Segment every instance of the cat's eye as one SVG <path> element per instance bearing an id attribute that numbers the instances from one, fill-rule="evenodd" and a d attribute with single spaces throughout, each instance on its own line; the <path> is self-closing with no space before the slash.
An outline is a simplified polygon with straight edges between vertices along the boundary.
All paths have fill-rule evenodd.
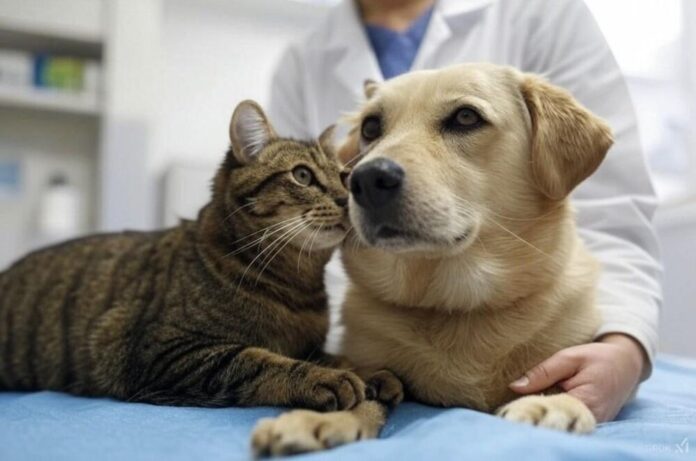
<path id="1" fill-rule="evenodd" d="M 361 128 L 361 135 L 364 140 L 370 142 L 376 139 L 381 136 L 382 130 L 381 121 L 379 117 L 375 116 L 368 116 L 363 120 Z"/>
<path id="2" fill-rule="evenodd" d="M 298 166 L 293 169 L 292 173 L 293 177 L 297 183 L 303 186 L 309 186 L 313 182 L 314 176 L 312 172 L 308 167 L 302 166 Z"/>

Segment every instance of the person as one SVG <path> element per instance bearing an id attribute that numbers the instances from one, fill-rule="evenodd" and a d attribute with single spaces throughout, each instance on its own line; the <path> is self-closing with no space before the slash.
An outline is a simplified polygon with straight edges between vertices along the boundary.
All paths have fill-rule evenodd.
<path id="1" fill-rule="evenodd" d="M 566 88 L 591 111 L 609 121 L 617 140 L 598 171 L 577 189 L 572 198 L 582 239 L 603 265 L 598 291 L 598 305 L 604 321 L 593 343 L 561 350 L 510 385 L 519 394 L 534 393 L 557 384 L 586 403 L 599 421 L 611 421 L 634 393 L 640 381 L 649 377 L 657 345 L 657 327 L 661 296 L 659 251 L 651 220 L 657 204 L 639 141 L 636 119 L 624 80 L 613 55 L 583 0 L 384 0 L 343 0 L 308 37 L 286 49 L 273 78 L 269 111 L 280 134 L 313 138 L 344 113 L 354 110 L 362 97 L 363 82 L 367 79 L 379 81 L 410 70 L 436 68 L 467 61 L 487 61 L 516 67 L 523 71 L 541 74 L 554 84 Z M 336 290 L 339 268 L 334 261 L 326 278 L 330 290 Z"/>

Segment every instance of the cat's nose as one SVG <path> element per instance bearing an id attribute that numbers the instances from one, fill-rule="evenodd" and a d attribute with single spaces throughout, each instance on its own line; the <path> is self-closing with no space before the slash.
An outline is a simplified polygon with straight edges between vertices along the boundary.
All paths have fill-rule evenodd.
<path id="1" fill-rule="evenodd" d="M 348 198 L 346 197 L 339 197 L 334 199 L 335 203 L 340 207 L 346 207 L 348 203 Z"/>
<path id="2" fill-rule="evenodd" d="M 403 168 L 397 163 L 391 160 L 384 158 L 379 158 L 360 165 L 354 169 L 350 178 L 350 189 L 354 199 L 361 207 L 371 209 L 381 208 L 393 203 L 400 193 L 405 175 Z"/>

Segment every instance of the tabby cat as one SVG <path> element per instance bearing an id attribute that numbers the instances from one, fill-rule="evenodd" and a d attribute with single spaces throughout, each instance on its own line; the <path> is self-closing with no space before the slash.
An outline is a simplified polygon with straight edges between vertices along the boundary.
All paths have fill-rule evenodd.
<path id="1" fill-rule="evenodd" d="M 347 197 L 342 170 L 329 145 L 329 130 L 315 143 L 278 138 L 259 105 L 247 100 L 236 108 L 230 124 L 231 146 L 213 181 L 211 201 L 201 210 L 196 221 L 183 221 L 178 227 L 156 232 L 127 232 L 86 237 L 31 253 L 0 275 L 0 390 L 48 389 L 160 404 L 214 406 L 280 405 L 332 410 L 351 407 L 364 398 L 365 385 L 354 373 L 320 365 L 321 350 L 328 327 L 327 302 L 323 281 L 324 265 L 347 231 Z"/>

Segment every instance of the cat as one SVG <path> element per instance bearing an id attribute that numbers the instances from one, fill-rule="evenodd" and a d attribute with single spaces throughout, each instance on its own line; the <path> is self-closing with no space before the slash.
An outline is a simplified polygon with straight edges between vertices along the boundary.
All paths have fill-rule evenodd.
<path id="1" fill-rule="evenodd" d="M 269 405 L 301 407 L 327 411 L 353 407 L 365 397 L 365 383 L 353 372 L 322 365 L 322 348 L 328 328 L 327 300 L 322 274 L 332 252 L 348 231 L 346 175 L 332 150 L 330 128 L 315 143 L 279 138 L 260 106 L 250 100 L 238 104 L 229 125 L 231 147 L 213 180 L 211 201 L 203 207 L 195 221 L 184 221 L 174 228 L 152 232 L 129 232 L 90 236 L 33 252 L 0 274 L 0 390 L 58 390 L 86 396 L 108 396 L 130 401 L 203 407 Z"/>

